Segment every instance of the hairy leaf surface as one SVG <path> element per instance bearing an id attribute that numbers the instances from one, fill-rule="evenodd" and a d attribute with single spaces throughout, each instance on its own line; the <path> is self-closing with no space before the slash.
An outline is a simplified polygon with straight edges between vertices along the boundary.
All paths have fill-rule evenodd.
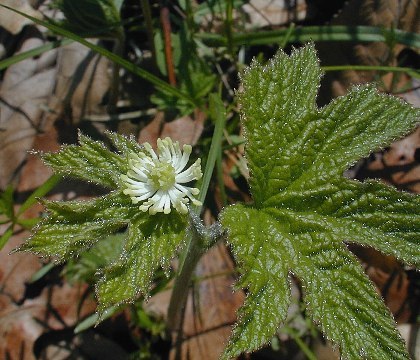
<path id="1" fill-rule="evenodd" d="M 153 272 L 160 266 L 167 270 L 171 259 L 183 244 L 187 222 L 186 216 L 175 213 L 150 215 L 139 210 L 139 204 L 133 204 L 129 196 L 124 194 L 120 186 L 120 175 L 127 173 L 129 152 L 140 152 L 143 148 L 132 139 L 109 132 L 107 135 L 115 151 L 110 150 L 103 143 L 79 134 L 80 144 L 64 146 L 59 152 L 41 155 L 43 159 L 57 173 L 96 183 L 111 189 L 111 192 L 101 197 L 86 201 L 43 201 L 48 213 L 47 218 L 38 225 L 30 239 L 16 250 L 29 251 L 45 256 L 52 257 L 59 263 L 78 256 L 94 246 L 97 242 L 113 234 L 120 233 L 128 228 L 123 251 L 117 262 L 103 272 L 103 276 L 97 288 L 98 299 L 100 303 L 98 308 L 101 312 L 113 305 L 134 301 L 141 291 L 147 296 Z"/>
<path id="2" fill-rule="evenodd" d="M 40 255 L 53 257 L 57 261 L 64 261 L 79 254 L 92 246 L 99 240 L 108 234 L 113 233 L 125 227 L 133 216 L 137 213 L 137 209 L 131 205 L 130 199 L 120 192 L 114 191 L 107 195 L 90 201 L 76 201 L 60 202 L 44 201 L 46 208 L 49 212 L 49 216 L 37 226 L 36 230 L 29 240 L 22 245 L 19 250 L 26 251 L 30 251 Z"/>
<path id="3" fill-rule="evenodd" d="M 288 273 L 296 275 L 302 282 L 309 313 L 327 337 L 339 345 L 342 357 L 346 359 L 407 359 L 408 355 L 391 316 L 355 257 L 347 249 L 344 242 L 353 242 L 370 246 L 410 264 L 420 264 L 420 198 L 373 181 L 363 183 L 343 178 L 342 173 L 359 159 L 415 128 L 420 112 L 398 99 L 379 94 L 372 86 L 356 86 L 345 96 L 336 99 L 323 108 L 318 109 L 315 102 L 321 74 L 314 46 L 310 44 L 288 56 L 280 51 L 265 67 L 255 62 L 242 75 L 243 87 L 239 96 L 246 139 L 246 152 L 250 173 L 250 184 L 254 202 L 253 206 L 232 205 L 221 213 L 222 224 L 229 230 L 229 240 L 241 270 L 240 286 L 248 289 L 248 297 L 238 314 L 239 318 L 223 358 L 234 358 L 243 352 L 256 350 L 267 342 L 286 318 L 289 296 Z"/>
<path id="4" fill-rule="evenodd" d="M 165 269 L 169 268 L 169 262 L 180 246 L 182 246 L 185 239 L 185 233 L 187 224 L 184 217 L 177 214 L 173 216 L 168 216 L 165 214 L 158 214 L 151 217 L 139 216 L 134 218 L 129 227 L 127 241 L 123 252 L 119 260 L 109 268 L 105 269 L 102 277 L 96 288 L 96 292 L 99 302 L 99 312 L 101 313 L 110 306 L 122 304 L 133 300 L 141 293 L 145 295 L 149 293 L 153 272 L 159 265 Z"/>
<path id="5" fill-rule="evenodd" d="M 80 133 L 79 138 L 80 145 L 69 145 L 63 146 L 59 152 L 55 153 L 47 153 L 42 156 L 44 162 L 52 168 L 55 173 L 81 179 L 86 181 L 91 182 L 110 188 L 115 188 L 119 182 L 118 175 L 124 167 L 124 159 L 107 149 L 103 143 L 98 141 L 94 141 Z"/>

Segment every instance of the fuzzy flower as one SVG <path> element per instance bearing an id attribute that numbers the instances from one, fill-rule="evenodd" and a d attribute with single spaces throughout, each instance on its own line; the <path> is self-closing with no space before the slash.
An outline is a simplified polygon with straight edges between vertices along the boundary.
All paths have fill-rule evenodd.
<path id="1" fill-rule="evenodd" d="M 190 145 L 183 145 L 182 152 L 178 142 L 174 142 L 168 137 L 164 139 L 158 139 L 157 144 L 158 150 L 156 154 L 149 143 L 144 143 L 145 152 L 140 152 L 139 154 L 131 153 L 129 157 L 129 169 L 126 175 L 121 176 L 125 189 L 123 190 L 124 194 L 129 195 L 134 204 L 143 202 L 139 208 L 144 212 L 149 211 L 151 215 L 161 212 L 167 214 L 171 212 L 171 205 L 180 213 L 187 213 L 188 210 L 186 205 L 191 201 L 195 205 L 201 205 L 201 203 L 193 197 L 199 194 L 199 189 L 181 185 L 202 178 L 201 165 L 201 159 L 197 159 L 194 164 L 185 170 L 192 148 Z"/>

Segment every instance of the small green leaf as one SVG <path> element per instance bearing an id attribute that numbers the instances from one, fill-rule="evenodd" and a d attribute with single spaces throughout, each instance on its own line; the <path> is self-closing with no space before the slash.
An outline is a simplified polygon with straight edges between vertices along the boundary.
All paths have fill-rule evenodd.
<path id="1" fill-rule="evenodd" d="M 12 224 L 8 226 L 5 232 L 1 235 L 0 240 L 0 250 L 1 250 L 13 234 L 13 224 Z"/>
<path id="2" fill-rule="evenodd" d="M 46 164 L 53 168 L 55 173 L 81 179 L 86 181 L 91 182 L 110 188 L 116 188 L 119 182 L 119 175 L 127 171 L 126 159 L 108 150 L 102 142 L 94 141 L 86 136 L 79 134 L 79 139 L 80 145 L 68 145 L 63 147 L 59 152 L 43 154 L 42 158 Z"/>
<path id="3" fill-rule="evenodd" d="M 106 134 L 118 151 L 125 159 L 129 153 L 132 152 L 137 153 L 144 150 L 144 148 L 142 145 L 138 144 L 133 135 L 131 135 L 128 139 L 127 137 L 114 132 L 109 131 L 105 131 Z"/>
<path id="4" fill-rule="evenodd" d="M 8 185 L 5 190 L 0 192 L 0 215 L 5 215 L 8 219 L 12 220 L 14 217 L 14 189 L 12 185 Z"/>
<path id="5" fill-rule="evenodd" d="M 54 268 L 56 264 L 55 264 L 52 262 L 46 264 L 42 267 L 36 272 L 31 277 L 29 282 L 32 283 L 36 282 L 42 278 Z"/>
<path id="6" fill-rule="evenodd" d="M 158 267 L 168 268 L 170 260 L 179 248 L 184 245 L 186 224 L 186 218 L 176 213 L 168 214 L 158 214 L 149 217 L 142 214 L 131 221 L 129 228 L 127 242 L 119 260 L 110 267 L 104 270 L 103 276 L 96 286 L 96 292 L 99 303 L 98 309 L 100 313 L 112 306 L 134 301 L 141 293 L 145 295 L 149 294 L 153 273 Z"/>
<path id="7" fill-rule="evenodd" d="M 118 36 L 118 30 L 121 31 L 121 29 L 110 31 L 109 28 L 113 26 L 119 25 L 121 21 L 119 13 L 119 1 L 109 0 L 57 0 L 56 4 L 64 14 L 66 20 L 63 24 L 67 29 L 83 36 L 93 36 L 97 35 L 106 36 Z"/>
<path id="8" fill-rule="evenodd" d="M 51 201 L 43 201 L 51 215 L 38 226 L 35 233 L 17 250 L 24 251 L 30 251 L 41 255 L 54 257 L 56 261 L 63 261 L 78 255 L 95 244 L 98 240 L 123 228 L 127 225 L 138 209 L 132 205 L 129 198 L 120 192 L 113 192 L 105 196 L 89 201 L 49 202 Z"/>
<path id="9" fill-rule="evenodd" d="M 82 253 L 79 257 L 70 260 L 66 265 L 64 272 L 67 280 L 72 283 L 81 281 L 89 283 L 93 283 L 97 280 L 98 270 L 107 266 L 108 266 L 119 258 L 126 239 L 126 232 L 118 232 L 120 233 L 110 235 L 103 238 L 87 251 Z"/>
<path id="10" fill-rule="evenodd" d="M 242 352 L 252 351 L 266 343 L 286 317 L 289 293 L 287 281 L 290 272 L 296 275 L 302 282 L 309 313 L 328 338 L 339 345 L 342 357 L 346 359 L 408 359 L 408 355 L 391 315 L 357 261 L 342 242 L 353 242 L 370 246 L 410 264 L 420 264 L 420 197 L 402 193 L 379 182 L 369 181 L 363 183 L 343 178 L 343 172 L 356 161 L 413 129 L 418 120 L 420 112 L 400 100 L 377 93 L 372 86 L 360 86 L 321 109 L 317 108 L 315 102 L 316 91 L 319 85 L 320 70 L 313 45 L 309 45 L 300 50 L 294 51 L 290 57 L 281 52 L 265 67 L 255 63 L 242 75 L 243 87 L 240 96 L 251 188 L 255 203 L 253 208 L 236 205 L 226 208 L 221 215 L 222 224 L 229 229 L 229 239 L 242 274 L 240 285 L 248 289 L 248 298 L 239 313 L 239 320 L 224 355 L 225 359 L 237 356 Z M 275 309 L 268 303 L 268 299 L 273 299 Z"/>
<path id="11" fill-rule="evenodd" d="M 77 325 L 74 329 L 74 333 L 77 334 L 90 328 L 95 326 L 100 320 L 98 312 L 90 315 L 77 324 Z M 105 310 L 101 318 L 102 321 L 107 319 L 108 318 L 109 318 L 121 310 L 121 307 L 116 306 Z"/>

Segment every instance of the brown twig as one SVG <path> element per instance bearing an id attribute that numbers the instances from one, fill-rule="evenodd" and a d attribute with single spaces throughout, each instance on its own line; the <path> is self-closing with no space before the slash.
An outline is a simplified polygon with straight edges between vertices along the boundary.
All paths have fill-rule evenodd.
<path id="1" fill-rule="evenodd" d="M 165 56 L 167 68 L 169 82 L 172 86 L 176 86 L 176 79 L 173 61 L 172 50 L 171 35 L 171 31 L 170 16 L 168 7 L 161 3 L 160 17 L 163 33 L 164 38 Z"/>

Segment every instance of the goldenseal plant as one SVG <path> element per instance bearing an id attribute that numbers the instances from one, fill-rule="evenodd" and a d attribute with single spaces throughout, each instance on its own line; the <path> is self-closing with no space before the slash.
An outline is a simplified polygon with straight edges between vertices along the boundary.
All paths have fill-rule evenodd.
<path id="1" fill-rule="evenodd" d="M 355 243 L 375 248 L 409 265 L 420 264 L 420 201 L 418 196 L 399 191 L 378 181 L 360 182 L 343 177 L 343 172 L 358 160 L 416 128 L 420 112 L 399 99 L 378 93 L 371 85 L 358 86 L 321 109 L 316 106 L 316 96 L 322 74 L 313 44 L 309 44 L 289 55 L 280 51 L 266 66 L 255 62 L 241 75 L 242 87 L 238 94 L 246 143 L 246 155 L 250 173 L 249 184 L 253 199 L 252 204 L 231 204 L 221 212 L 219 226 L 205 229 L 193 208 L 205 197 L 206 186 L 202 185 L 200 198 L 196 199 L 198 189 L 188 185 L 201 177 L 200 160 L 187 167 L 191 149 L 188 145 L 182 149 L 170 139 L 159 140 L 157 154 L 147 145 L 142 146 L 118 134 L 107 133 L 117 152 L 110 151 L 102 144 L 80 134 L 80 145 L 65 146 L 58 153 L 41 155 L 43 159 L 56 173 L 94 182 L 111 190 L 106 196 L 87 201 L 43 202 L 50 214 L 35 230 L 31 238 L 19 249 L 53 257 L 60 262 L 80 254 L 108 235 L 126 229 L 123 252 L 117 261 L 101 270 L 101 277 L 96 286 L 99 316 L 113 306 L 135 301 L 140 294 L 148 296 L 154 271 L 160 267 L 169 272 L 169 261 L 178 251 L 182 254 L 169 309 L 169 324 L 174 330 L 181 315 L 192 273 L 199 257 L 213 244 L 226 236 L 237 262 L 241 276 L 236 287 L 247 289 L 247 298 L 238 313 L 238 319 L 222 358 L 229 359 L 260 348 L 270 340 L 286 318 L 291 296 L 290 287 L 291 276 L 298 278 L 302 286 L 309 315 L 328 339 L 339 347 L 342 359 L 409 359 L 405 345 L 396 329 L 394 320 L 355 256 L 348 249 L 345 243 Z M 209 179 L 213 169 L 209 160 L 203 178 Z"/>
<path id="2" fill-rule="evenodd" d="M 128 138 L 108 131 L 107 135 L 117 152 L 110 151 L 102 142 L 95 141 L 79 133 L 79 145 L 64 145 L 58 153 L 41 154 L 43 161 L 53 169 L 55 173 L 91 182 L 110 190 L 109 194 L 87 201 L 43 201 L 49 216 L 34 229 L 34 234 L 18 250 L 31 251 L 40 255 L 52 257 L 56 262 L 63 262 L 79 255 L 109 235 L 125 230 L 125 239 L 122 253 L 114 263 L 101 271 L 101 276 L 96 286 L 99 319 L 101 319 L 106 310 L 119 305 L 132 302 L 141 294 L 148 296 L 154 271 L 161 266 L 168 274 L 171 259 L 185 244 L 188 226 L 187 204 L 191 201 L 192 205 L 200 203 L 193 196 L 198 194 L 198 189 L 189 187 L 184 184 L 201 178 L 200 159 L 196 161 L 184 171 L 191 153 L 191 146 L 185 144 L 182 151 L 179 144 L 167 138 L 158 141 L 158 155 L 154 152 L 149 144 L 140 145 L 132 138 Z M 169 212 L 171 204 L 177 211 Z"/>

